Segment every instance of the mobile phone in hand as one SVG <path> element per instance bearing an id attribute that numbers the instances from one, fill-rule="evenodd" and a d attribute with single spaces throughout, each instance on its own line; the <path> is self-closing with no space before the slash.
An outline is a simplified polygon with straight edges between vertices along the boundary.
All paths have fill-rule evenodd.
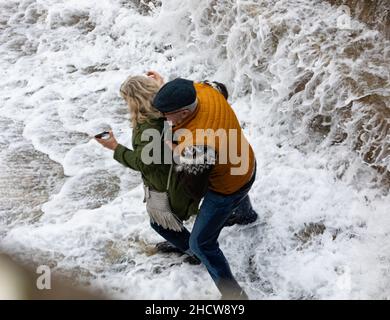
<path id="1" fill-rule="evenodd" d="M 100 133 L 96 135 L 95 134 L 95 138 L 102 139 L 106 140 L 110 138 L 110 133 L 107 131 L 105 131 Z"/>

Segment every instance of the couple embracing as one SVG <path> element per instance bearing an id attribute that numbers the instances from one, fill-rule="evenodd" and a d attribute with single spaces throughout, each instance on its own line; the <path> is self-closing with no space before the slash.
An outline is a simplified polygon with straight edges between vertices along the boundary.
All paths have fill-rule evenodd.
<path id="1" fill-rule="evenodd" d="M 257 220 L 257 213 L 253 210 L 248 194 L 256 175 L 256 164 L 254 152 L 245 137 L 235 114 L 227 101 L 228 95 L 225 85 L 217 82 L 195 82 L 180 78 L 165 83 L 162 77 L 157 72 L 149 71 L 146 76 L 131 76 L 121 85 L 120 94 L 128 105 L 133 129 L 131 150 L 117 142 L 111 131 L 108 139 L 95 139 L 104 146 L 114 151 L 114 159 L 133 170 L 140 171 L 144 182 L 146 207 L 150 218 L 151 227 L 167 241 L 156 246 L 165 249 L 170 247 L 188 255 L 188 262 L 204 264 L 222 295 L 222 299 L 248 299 L 247 295 L 235 279 L 230 268 L 229 264 L 219 246 L 218 238 L 222 228 L 236 224 L 248 224 Z M 197 215 L 191 232 L 184 227 L 183 222 L 193 215 Z M 152 131 L 158 133 L 158 137 L 146 134 Z M 172 134 L 165 134 L 168 129 Z"/>

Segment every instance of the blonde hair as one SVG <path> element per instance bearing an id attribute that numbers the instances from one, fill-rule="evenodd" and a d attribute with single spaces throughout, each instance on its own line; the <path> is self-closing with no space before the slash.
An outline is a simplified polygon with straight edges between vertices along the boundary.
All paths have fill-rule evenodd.
<path id="1" fill-rule="evenodd" d="M 123 82 L 120 88 L 120 93 L 122 97 L 127 103 L 129 108 L 131 118 L 131 122 L 133 129 L 139 123 L 143 123 L 149 121 L 147 120 L 156 119 L 162 117 L 162 114 L 156 109 L 152 105 L 152 101 L 154 97 L 159 90 L 158 84 L 153 80 L 145 76 L 130 76 Z"/>

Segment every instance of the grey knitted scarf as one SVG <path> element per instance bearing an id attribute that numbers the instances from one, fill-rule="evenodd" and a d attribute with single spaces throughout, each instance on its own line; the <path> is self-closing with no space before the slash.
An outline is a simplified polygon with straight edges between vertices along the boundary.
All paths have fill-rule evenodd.
<path id="1" fill-rule="evenodd" d="M 179 232 L 183 229 L 183 225 L 181 220 L 172 212 L 171 207 L 169 203 L 169 198 L 167 192 L 159 192 L 151 189 L 147 186 L 144 185 L 145 197 L 144 202 L 146 202 L 146 209 L 149 215 L 151 222 L 157 224 L 161 226 L 165 229 L 173 230 Z M 170 168 L 166 189 L 168 191 L 172 172 L 173 163 Z"/>

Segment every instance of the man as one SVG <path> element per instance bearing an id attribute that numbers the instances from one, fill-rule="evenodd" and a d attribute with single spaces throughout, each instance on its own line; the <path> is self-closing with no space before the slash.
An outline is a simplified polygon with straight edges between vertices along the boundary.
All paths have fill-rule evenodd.
<path id="1" fill-rule="evenodd" d="M 173 133 L 186 132 L 179 137 L 178 145 L 169 144 L 177 156 L 178 161 L 177 168 L 182 172 L 182 179 L 189 181 L 187 185 L 189 193 L 205 196 L 191 233 L 184 229 L 181 233 L 167 230 L 157 225 L 151 226 L 167 240 L 183 251 L 190 251 L 198 257 L 205 266 L 222 295 L 222 299 L 248 299 L 247 295 L 234 278 L 227 261 L 217 241 L 222 228 L 227 225 L 252 223 L 257 219 L 257 214 L 252 208 L 248 193 L 255 179 L 256 164 L 253 151 L 243 134 L 236 115 L 222 93 L 213 86 L 207 83 L 195 83 L 189 80 L 179 78 L 164 84 L 153 100 L 154 107 L 160 111 L 173 126 Z M 217 139 L 212 139 L 208 136 L 196 134 L 203 131 L 218 133 Z M 156 72 L 152 77 L 160 78 Z M 231 156 L 233 151 L 237 153 Z"/>

